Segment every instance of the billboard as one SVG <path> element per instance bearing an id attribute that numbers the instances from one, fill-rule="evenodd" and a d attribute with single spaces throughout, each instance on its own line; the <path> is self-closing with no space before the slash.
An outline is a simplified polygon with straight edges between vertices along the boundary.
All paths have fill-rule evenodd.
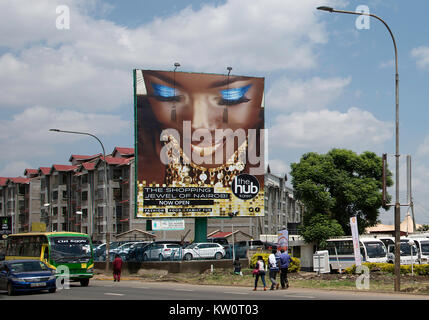
<path id="1" fill-rule="evenodd" d="M 263 106 L 264 86 L 264 78 L 216 74 L 191 73 L 171 71 L 134 70 L 135 126 L 137 217 L 147 218 L 188 217 L 264 216 L 264 110 Z"/>
<path id="2" fill-rule="evenodd" d="M 11 234 L 12 232 L 12 217 L 10 216 L 4 216 L 0 217 L 0 225 L 1 227 L 0 231 L 1 239 L 5 239 L 7 235 Z"/>

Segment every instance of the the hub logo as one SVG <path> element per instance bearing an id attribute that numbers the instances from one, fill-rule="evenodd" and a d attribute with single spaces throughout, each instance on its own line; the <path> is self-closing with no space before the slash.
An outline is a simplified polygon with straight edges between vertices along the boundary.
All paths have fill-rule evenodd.
<path id="1" fill-rule="evenodd" d="M 259 183 L 255 176 L 247 174 L 240 174 L 233 179 L 231 187 L 232 187 L 232 191 L 237 198 L 244 200 L 249 200 L 253 198 L 258 194 L 260 187 Z"/>

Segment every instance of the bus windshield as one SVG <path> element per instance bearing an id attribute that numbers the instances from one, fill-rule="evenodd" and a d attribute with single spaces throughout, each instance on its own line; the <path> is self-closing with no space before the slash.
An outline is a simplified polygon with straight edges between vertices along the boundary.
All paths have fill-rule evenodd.
<path id="1" fill-rule="evenodd" d="M 400 251 L 401 251 L 400 255 L 403 256 L 410 256 L 411 254 L 411 249 L 412 247 L 413 255 L 415 255 L 417 254 L 417 251 L 415 247 L 414 246 L 410 246 L 409 244 L 405 242 L 401 242 L 400 247 Z"/>
<path id="2" fill-rule="evenodd" d="M 377 242 L 365 242 L 364 244 L 369 258 L 377 258 L 386 257 L 386 251 L 384 246 L 383 243 Z"/>
<path id="3" fill-rule="evenodd" d="M 68 262 L 71 260 L 82 260 L 80 259 L 89 260 L 92 256 L 90 242 L 88 238 L 82 237 L 55 237 L 50 239 L 51 243 L 51 259 L 58 262 Z"/>

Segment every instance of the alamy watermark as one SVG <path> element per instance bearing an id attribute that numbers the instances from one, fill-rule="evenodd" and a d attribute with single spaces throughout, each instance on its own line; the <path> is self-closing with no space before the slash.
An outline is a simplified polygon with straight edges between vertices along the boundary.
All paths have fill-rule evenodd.
<path id="1" fill-rule="evenodd" d="M 355 23 L 356 28 L 360 30 L 366 29 L 365 30 L 371 29 L 370 28 L 370 15 L 369 17 L 370 12 L 369 7 L 365 5 L 359 5 L 358 7 L 357 5 L 355 12 L 361 14 L 356 20 Z"/>
<path id="2" fill-rule="evenodd" d="M 356 280 L 356 288 L 359 290 L 369 290 L 370 288 L 370 272 L 368 267 L 364 265 L 360 265 L 356 267 L 356 273 L 358 274 L 362 273 Z"/>
<path id="3" fill-rule="evenodd" d="M 56 28 L 59 30 L 69 30 L 70 28 L 70 8 L 66 5 L 60 5 L 56 7 L 56 12 L 57 16 L 56 21 Z"/>

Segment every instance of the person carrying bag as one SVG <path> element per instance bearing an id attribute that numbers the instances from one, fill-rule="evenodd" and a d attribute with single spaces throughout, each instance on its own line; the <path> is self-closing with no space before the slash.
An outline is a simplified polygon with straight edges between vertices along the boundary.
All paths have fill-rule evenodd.
<path id="1" fill-rule="evenodd" d="M 265 273 L 265 264 L 263 260 L 262 256 L 258 256 L 258 260 L 256 264 L 255 268 L 252 273 L 255 275 L 255 283 L 253 291 L 256 291 L 257 289 L 258 282 L 260 277 L 264 286 L 264 291 L 266 291 Z"/>

